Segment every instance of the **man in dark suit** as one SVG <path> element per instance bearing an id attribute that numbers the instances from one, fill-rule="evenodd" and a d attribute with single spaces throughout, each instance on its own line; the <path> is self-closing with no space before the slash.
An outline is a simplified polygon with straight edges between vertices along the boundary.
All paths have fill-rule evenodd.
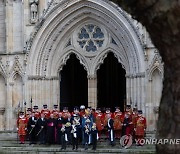
<path id="1" fill-rule="evenodd" d="M 37 125 L 37 118 L 35 116 L 35 112 L 32 112 L 32 116 L 29 118 L 28 125 L 28 130 L 29 136 L 30 144 L 35 144 L 36 142 L 37 127 L 36 123 Z"/>
<path id="2" fill-rule="evenodd" d="M 107 117 L 108 119 L 107 124 L 109 136 L 109 138 L 111 146 L 114 146 L 114 129 L 113 125 L 114 123 L 113 118 L 112 120 L 110 113 Z"/>
<path id="3" fill-rule="evenodd" d="M 39 141 L 40 141 L 40 144 L 45 144 L 46 142 L 46 129 L 47 119 L 45 117 L 44 113 L 41 113 L 41 117 L 38 119 L 37 123 L 38 131 L 36 135 L 37 136 Z"/>
<path id="4" fill-rule="evenodd" d="M 63 119 L 62 114 L 63 113 L 59 112 L 58 117 L 56 120 L 57 122 L 56 123 L 57 137 L 57 141 L 56 139 L 57 143 L 57 144 L 61 144 L 62 131 L 61 130 L 64 123 L 65 125 L 64 117 Z"/>

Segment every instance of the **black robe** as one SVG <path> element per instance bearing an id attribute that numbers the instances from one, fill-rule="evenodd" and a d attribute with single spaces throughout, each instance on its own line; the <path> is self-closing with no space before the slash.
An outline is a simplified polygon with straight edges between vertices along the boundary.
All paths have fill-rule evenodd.
<path id="1" fill-rule="evenodd" d="M 47 128 L 46 135 L 46 140 L 48 144 L 52 144 L 55 143 L 55 135 L 56 123 L 56 119 L 52 118 L 48 118 L 50 119 L 47 119 L 47 126 L 46 124 Z"/>

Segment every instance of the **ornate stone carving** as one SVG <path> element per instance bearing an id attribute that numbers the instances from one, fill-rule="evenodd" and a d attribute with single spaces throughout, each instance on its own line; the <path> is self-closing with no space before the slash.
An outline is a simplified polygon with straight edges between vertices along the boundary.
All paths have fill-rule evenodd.
<path id="1" fill-rule="evenodd" d="M 150 65 L 149 64 L 149 68 L 147 70 L 148 77 L 149 81 L 152 81 L 152 75 L 155 70 L 158 69 L 162 77 L 163 80 L 164 76 L 164 63 L 162 62 L 162 58 L 161 57 L 157 51 L 156 49 L 155 51 L 155 55 Z"/>
<path id="2" fill-rule="evenodd" d="M 30 22 L 33 24 L 37 22 L 38 20 L 38 8 L 39 0 L 29 0 L 30 8 Z"/>

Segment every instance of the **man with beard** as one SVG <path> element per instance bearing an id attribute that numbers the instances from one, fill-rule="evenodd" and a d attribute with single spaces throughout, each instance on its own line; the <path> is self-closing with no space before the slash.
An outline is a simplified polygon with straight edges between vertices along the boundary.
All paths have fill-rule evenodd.
<path id="1" fill-rule="evenodd" d="M 50 114 L 50 118 L 48 119 L 47 120 L 47 124 L 46 139 L 48 144 L 52 144 L 55 143 L 55 131 L 56 123 L 56 119 L 54 119 L 54 115 L 52 114 Z"/>
<path id="2" fill-rule="evenodd" d="M 38 119 L 37 123 L 38 131 L 36 135 L 37 136 L 39 141 L 40 141 L 40 144 L 45 144 L 46 142 L 46 125 L 47 121 L 45 117 L 44 113 L 41 113 L 41 117 Z"/>

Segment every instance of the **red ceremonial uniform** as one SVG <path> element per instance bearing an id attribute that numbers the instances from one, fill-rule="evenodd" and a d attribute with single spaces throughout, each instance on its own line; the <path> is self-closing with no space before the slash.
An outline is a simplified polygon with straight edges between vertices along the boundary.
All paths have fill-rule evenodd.
<path id="1" fill-rule="evenodd" d="M 59 111 L 57 109 L 53 109 L 51 113 L 52 113 L 55 119 L 57 119 L 59 116 Z"/>
<path id="2" fill-rule="evenodd" d="M 27 127 L 27 123 L 28 121 L 26 117 L 24 116 L 19 116 L 18 120 L 17 118 L 17 123 L 18 133 L 20 140 L 21 143 L 24 143 L 26 134 Z"/>
<path id="3" fill-rule="evenodd" d="M 146 125 L 146 118 L 142 116 L 141 116 L 137 118 L 137 121 L 135 127 L 136 132 L 135 130 L 135 135 L 138 136 L 144 137 L 145 133 L 145 130 L 147 126 Z"/>
<path id="4" fill-rule="evenodd" d="M 101 113 L 100 111 L 96 113 L 95 116 L 95 121 L 98 132 L 99 139 L 100 138 L 101 138 L 102 131 L 104 128 L 104 117 L 103 113 Z"/>
<path id="5" fill-rule="evenodd" d="M 43 113 L 44 114 L 46 119 L 48 119 L 50 116 L 50 110 L 48 109 L 42 109 L 41 111 L 41 115 Z"/>
<path id="6" fill-rule="evenodd" d="M 34 115 L 37 119 L 40 118 L 40 112 L 36 110 L 35 112 L 34 110 Z"/>
<path id="7" fill-rule="evenodd" d="M 103 125 L 104 119 L 103 113 L 99 112 L 101 113 L 97 113 L 95 116 L 96 126 L 98 130 L 98 131 L 102 131 L 104 128 L 104 123 Z"/>
<path id="8" fill-rule="evenodd" d="M 113 115 L 114 119 L 113 117 L 114 122 L 113 126 L 114 124 L 115 136 L 116 138 L 120 138 L 121 136 L 122 126 L 124 119 L 124 114 L 123 116 L 122 112 L 114 112 L 114 117 Z"/>

